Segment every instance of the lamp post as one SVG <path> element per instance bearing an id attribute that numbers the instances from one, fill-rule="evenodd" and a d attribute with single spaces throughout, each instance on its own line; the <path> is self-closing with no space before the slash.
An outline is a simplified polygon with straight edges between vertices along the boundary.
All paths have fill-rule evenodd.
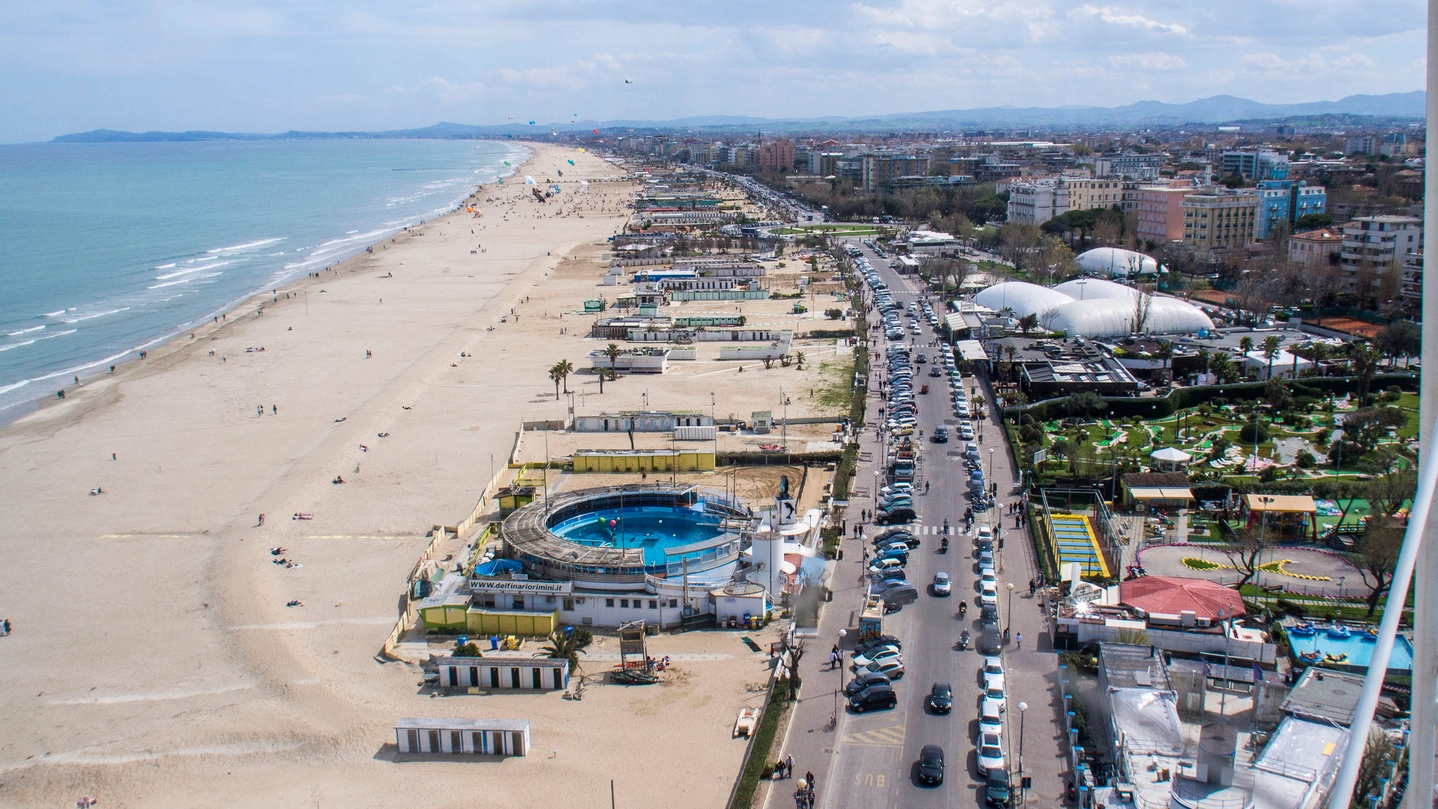
<path id="1" fill-rule="evenodd" d="M 1015 588 L 1014 583 L 1010 582 L 1005 585 L 1008 594 L 1007 601 L 1005 635 L 1007 636 L 1009 631 L 1012 627 L 1012 596 Z"/>
<path id="2" fill-rule="evenodd" d="M 1258 569 L 1260 590 L 1263 588 L 1264 574 L 1263 566 L 1265 563 L 1263 557 L 1266 524 L 1269 517 L 1269 505 L 1275 501 L 1275 498 L 1265 495 L 1261 495 L 1257 498 L 1262 508 L 1260 519 L 1259 552 L 1259 559 L 1260 561 Z"/>
<path id="3" fill-rule="evenodd" d="M 1228 677 L 1229 657 L 1228 627 L 1225 623 L 1225 619 L 1229 614 L 1221 608 L 1216 611 L 1223 633 L 1224 643 L 1224 676 L 1225 684 Z M 1226 724 L 1226 696 L 1227 688 L 1226 683 L 1221 692 L 1220 719 L 1221 724 Z"/>
<path id="4" fill-rule="evenodd" d="M 993 469 L 994 455 L 996 451 L 994 447 L 989 447 L 989 459 L 988 480 L 991 485 L 993 482 Z"/>
<path id="5" fill-rule="evenodd" d="M 1020 712 L 1020 735 L 1019 758 L 1019 780 L 1021 792 L 1021 802 L 1026 804 L 1026 791 L 1023 786 L 1023 782 L 1024 765 L 1023 761 L 1024 739 L 1024 723 L 1025 713 L 1028 707 L 1026 702 L 1022 701 L 1017 704 Z"/>

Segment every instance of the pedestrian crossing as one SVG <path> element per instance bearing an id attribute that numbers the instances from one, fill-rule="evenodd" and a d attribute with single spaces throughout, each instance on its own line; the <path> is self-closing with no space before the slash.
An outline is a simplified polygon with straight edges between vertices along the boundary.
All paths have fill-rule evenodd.
<path id="1" fill-rule="evenodd" d="M 861 745 L 902 747 L 905 739 L 905 729 L 902 723 L 879 729 L 859 732 L 846 735 L 843 743 Z"/>

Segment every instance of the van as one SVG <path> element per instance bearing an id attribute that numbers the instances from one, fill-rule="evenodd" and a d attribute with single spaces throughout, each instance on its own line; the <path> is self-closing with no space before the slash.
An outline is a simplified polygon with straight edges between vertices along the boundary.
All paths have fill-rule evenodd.
<path id="1" fill-rule="evenodd" d="M 918 589 L 911 585 L 891 588 L 884 591 L 881 595 L 882 600 L 887 604 L 907 604 L 916 602 L 919 597 Z"/>

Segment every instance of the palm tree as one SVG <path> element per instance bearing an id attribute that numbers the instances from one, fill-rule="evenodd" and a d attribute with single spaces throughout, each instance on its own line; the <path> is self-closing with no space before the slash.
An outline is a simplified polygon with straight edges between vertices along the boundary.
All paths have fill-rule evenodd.
<path id="1" fill-rule="evenodd" d="M 1365 406 L 1373 377 L 1376 373 L 1382 356 L 1368 343 L 1349 343 L 1349 357 L 1353 374 L 1358 377 L 1359 406 Z"/>
<path id="2" fill-rule="evenodd" d="M 805 354 L 802 352 L 794 352 L 794 358 L 796 366 L 796 370 L 802 370 L 805 359 Z"/>
<path id="3" fill-rule="evenodd" d="M 1254 339 L 1250 336 L 1243 336 L 1240 340 L 1238 345 L 1240 352 L 1246 355 L 1254 349 Z"/>
<path id="4" fill-rule="evenodd" d="M 1167 381 L 1171 380 L 1170 367 L 1172 358 L 1174 354 L 1174 346 L 1172 341 L 1162 341 L 1156 351 L 1157 356 L 1163 361 L 1164 379 Z"/>
<path id="5" fill-rule="evenodd" d="M 604 351 L 610 362 L 610 369 L 617 372 L 617 357 L 621 354 L 621 350 L 617 344 L 613 343 L 608 343 L 605 348 Z"/>
<path id="6" fill-rule="evenodd" d="M 1281 339 L 1276 335 L 1269 335 L 1264 339 L 1263 348 L 1263 353 L 1268 362 L 1267 371 L 1267 378 L 1272 379 L 1272 368 L 1274 359 L 1280 351 Z"/>
<path id="7" fill-rule="evenodd" d="M 583 645 L 575 633 L 566 634 L 556 630 L 550 634 L 549 639 L 550 643 L 534 656 L 552 659 L 564 659 L 568 661 L 568 670 L 572 675 L 579 667 L 579 660 L 578 655 L 584 653 Z"/>
<path id="8" fill-rule="evenodd" d="M 567 389 L 567 378 L 575 369 L 574 365 L 568 359 L 562 359 L 555 367 L 560 371 L 561 377 L 564 387 L 564 393 L 569 393 Z"/>
<path id="9" fill-rule="evenodd" d="M 1206 373 L 1210 370 L 1211 354 L 1207 348 L 1200 348 L 1196 353 L 1200 368 L 1202 372 Z"/>
<path id="10" fill-rule="evenodd" d="M 555 384 L 556 396 L 557 401 L 560 397 L 560 383 L 564 376 L 563 363 L 556 363 L 556 364 L 549 369 L 548 374 L 550 378 Z"/>
<path id="11" fill-rule="evenodd" d="M 1023 335 L 1027 336 L 1032 330 L 1038 326 L 1038 317 L 1037 313 L 1029 313 L 1018 319 L 1018 325 Z"/>

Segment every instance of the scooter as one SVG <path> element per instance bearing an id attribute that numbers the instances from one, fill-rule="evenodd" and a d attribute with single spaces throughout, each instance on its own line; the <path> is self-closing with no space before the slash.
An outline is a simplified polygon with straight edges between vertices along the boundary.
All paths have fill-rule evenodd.
<path id="1" fill-rule="evenodd" d="M 956 645 L 956 649 L 960 651 L 966 651 L 969 645 L 970 636 L 968 630 L 964 630 L 961 634 L 958 642 Z"/>
<path id="2" fill-rule="evenodd" d="M 958 613 L 961 618 L 965 616 L 967 611 L 968 605 L 968 601 L 962 601 L 959 606 Z"/>
<path id="3" fill-rule="evenodd" d="M 948 550 L 949 544 L 947 537 L 941 539 L 939 551 L 937 551 L 941 554 L 946 554 Z"/>

